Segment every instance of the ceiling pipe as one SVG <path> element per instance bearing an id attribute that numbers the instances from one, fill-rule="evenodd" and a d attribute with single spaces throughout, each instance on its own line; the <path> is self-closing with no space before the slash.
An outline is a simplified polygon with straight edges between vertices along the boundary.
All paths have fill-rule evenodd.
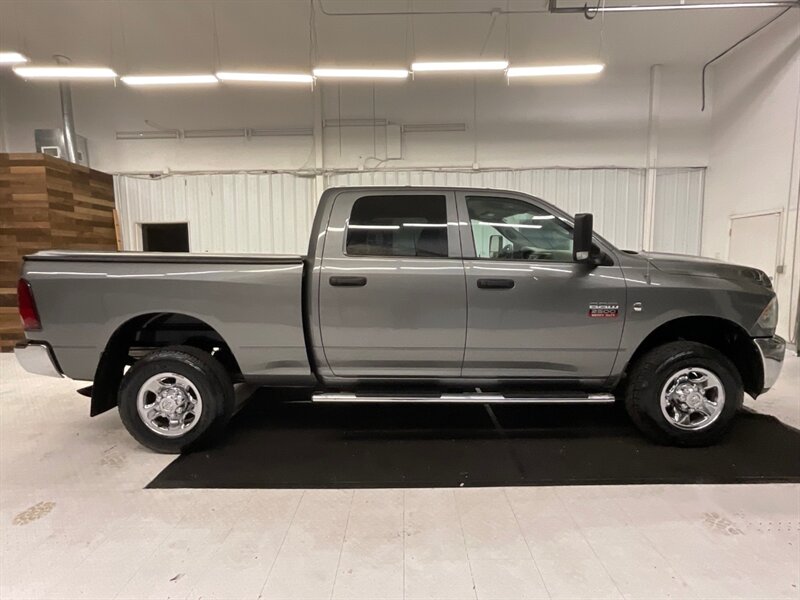
<path id="1" fill-rule="evenodd" d="M 61 79 L 59 83 L 60 98 L 63 128 L 62 128 L 66 157 L 69 162 L 77 163 L 77 135 L 75 129 L 71 92 L 71 86 L 69 81 Z M 59 65 L 66 65 L 71 62 L 68 57 L 61 55 L 54 55 L 53 57 Z"/>
<path id="2" fill-rule="evenodd" d="M 547 6 L 539 9 L 515 10 L 509 10 L 498 7 L 476 10 L 433 10 L 429 11 L 421 10 L 397 11 L 355 11 L 341 12 L 326 10 L 322 0 L 316 0 L 322 14 L 332 17 L 402 16 L 447 15 L 505 15 L 549 13 L 553 14 L 580 13 L 590 18 L 599 12 L 659 11 L 689 9 L 730 8 L 747 8 L 788 7 L 800 5 L 800 0 L 770 0 L 742 1 L 734 0 L 722 3 L 718 6 L 713 3 L 668 3 L 655 5 L 635 4 L 604 6 L 599 2 L 592 4 L 586 3 L 582 6 L 559 7 L 556 0 L 548 0 Z"/>
<path id="3" fill-rule="evenodd" d="M 587 19 L 593 19 L 598 13 L 611 12 L 652 12 L 682 10 L 717 9 L 762 8 L 775 8 L 800 6 L 800 0 L 769 0 L 741 1 L 735 0 L 723 2 L 668 3 L 662 4 L 640 4 L 614 5 L 606 6 L 602 0 L 591 5 L 587 2 L 582 6 L 559 7 L 557 0 L 548 0 L 548 12 L 554 14 L 582 13 Z"/>
<path id="4" fill-rule="evenodd" d="M 399 11 L 363 11 L 343 12 L 329 11 L 324 8 L 323 0 L 316 0 L 321 13 L 327 16 L 336 17 L 343 16 L 347 17 L 368 16 L 413 16 L 436 15 L 487 15 L 491 16 L 501 14 L 530 14 L 545 13 L 549 12 L 548 8 L 533 9 L 525 10 L 508 10 L 500 8 L 492 8 L 477 10 L 437 10 L 429 11 L 421 10 Z"/>
<path id="5" fill-rule="evenodd" d="M 702 68 L 701 75 L 701 93 L 702 97 L 701 104 L 701 111 L 705 111 L 706 105 L 706 88 L 707 70 L 712 64 L 726 55 L 740 45 L 754 36 L 788 12 L 792 7 L 790 6 L 766 22 L 749 33 L 745 36 L 705 63 Z"/>

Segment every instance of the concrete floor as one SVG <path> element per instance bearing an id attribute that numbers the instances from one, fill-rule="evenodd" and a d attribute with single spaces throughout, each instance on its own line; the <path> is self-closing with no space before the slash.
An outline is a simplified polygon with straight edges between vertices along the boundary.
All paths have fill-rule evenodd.
<path id="1" fill-rule="evenodd" d="M 455 599 L 584 598 L 800 598 L 800 485 L 727 485 L 544 487 L 469 489 L 340 490 L 146 490 L 142 488 L 173 459 L 141 449 L 124 430 L 115 411 L 89 420 L 87 399 L 74 393 L 77 383 L 24 374 L 10 355 L 0 355 L 0 598 L 126 598 L 308 598 L 450 598 Z M 776 389 L 751 406 L 800 428 L 800 358 L 790 355 Z"/>

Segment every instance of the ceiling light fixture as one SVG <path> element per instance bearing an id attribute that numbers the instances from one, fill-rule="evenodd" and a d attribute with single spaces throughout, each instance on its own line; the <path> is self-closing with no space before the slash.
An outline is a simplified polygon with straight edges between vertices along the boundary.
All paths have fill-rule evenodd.
<path id="1" fill-rule="evenodd" d="M 508 61 L 502 60 L 500 61 L 467 61 L 445 62 L 417 62 L 413 63 L 411 69 L 413 73 L 424 72 L 461 72 L 484 71 L 504 71 L 508 66 Z"/>
<path id="2" fill-rule="evenodd" d="M 0 64 L 12 64 L 25 63 L 29 60 L 23 55 L 17 52 L 0 52 Z"/>
<path id="3" fill-rule="evenodd" d="M 160 85 L 182 85 L 205 84 L 211 84 L 218 83 L 218 79 L 213 75 L 206 74 L 202 75 L 145 75 L 125 76 L 121 77 L 122 81 L 128 85 L 137 86 Z"/>
<path id="4" fill-rule="evenodd" d="M 277 73 L 217 72 L 216 77 L 222 81 L 247 82 L 278 83 L 289 83 L 308 84 L 313 83 L 313 75 L 305 74 Z"/>
<path id="5" fill-rule="evenodd" d="M 144 130 L 142 131 L 117 131 L 115 135 L 117 140 L 137 140 L 160 139 L 178 139 L 181 133 L 177 130 L 158 130 L 154 131 L 150 130 Z"/>
<path id="6" fill-rule="evenodd" d="M 243 128 L 239 128 L 235 129 L 187 129 L 183 131 L 184 138 L 238 138 L 247 136 L 247 131 Z"/>
<path id="7" fill-rule="evenodd" d="M 99 67 L 52 66 L 42 67 L 21 66 L 12 68 L 15 74 L 26 79 L 103 79 L 116 78 L 117 74 L 112 69 Z"/>
<path id="8" fill-rule="evenodd" d="M 600 6 L 596 8 L 592 7 L 588 9 L 588 13 L 601 12 L 628 12 L 651 11 L 685 10 L 690 9 L 712 9 L 735 8 L 759 8 L 789 6 L 795 5 L 795 2 L 789 2 L 785 1 L 769 1 L 713 3 L 683 4 L 645 5 L 621 6 Z M 580 7 L 580 12 L 584 12 L 584 8 Z"/>
<path id="9" fill-rule="evenodd" d="M 516 77 L 540 77 L 557 76 L 586 75 L 597 74 L 603 71 L 606 65 L 601 64 L 582 64 L 580 65 L 565 65 L 518 67 L 512 67 L 507 70 L 507 75 L 509 78 Z"/>
<path id="10" fill-rule="evenodd" d="M 409 71 L 405 69 L 373 69 L 351 68 L 316 68 L 312 70 L 314 76 L 320 78 L 336 78 L 349 79 L 353 78 L 360 79 L 405 79 L 409 76 Z"/>

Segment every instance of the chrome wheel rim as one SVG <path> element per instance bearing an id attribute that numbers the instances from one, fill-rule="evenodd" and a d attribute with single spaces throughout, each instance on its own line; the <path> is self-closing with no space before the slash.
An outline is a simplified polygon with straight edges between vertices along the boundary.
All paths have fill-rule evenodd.
<path id="1" fill-rule="evenodd" d="M 178 437 L 185 434 L 196 426 L 202 413 L 202 398 L 194 384 L 187 378 L 179 374 L 170 372 L 164 372 L 153 376 L 144 382 L 137 395 L 137 411 L 143 423 L 152 431 L 164 437 Z"/>
<path id="2" fill-rule="evenodd" d="M 671 425 L 682 430 L 699 430 L 707 427 L 717 420 L 722 412 L 725 401 L 725 392 L 724 387 L 719 377 L 708 369 L 697 367 L 693 367 L 679 370 L 670 377 L 662 388 L 660 399 L 662 413 Z"/>

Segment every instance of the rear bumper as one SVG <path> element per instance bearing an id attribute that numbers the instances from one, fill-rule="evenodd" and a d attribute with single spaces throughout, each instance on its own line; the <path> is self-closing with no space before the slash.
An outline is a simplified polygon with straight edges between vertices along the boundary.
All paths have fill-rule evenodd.
<path id="1" fill-rule="evenodd" d="M 15 355 L 19 363 L 26 371 L 36 374 L 54 377 L 64 377 L 58 366 L 51 349 L 48 344 L 36 342 L 20 342 L 15 347 Z"/>
<path id="2" fill-rule="evenodd" d="M 777 380 L 781 370 L 784 358 L 786 344 L 784 339 L 778 336 L 774 336 L 767 338 L 754 338 L 755 345 L 758 349 L 762 361 L 764 378 L 762 393 L 765 392 L 773 386 Z"/>

